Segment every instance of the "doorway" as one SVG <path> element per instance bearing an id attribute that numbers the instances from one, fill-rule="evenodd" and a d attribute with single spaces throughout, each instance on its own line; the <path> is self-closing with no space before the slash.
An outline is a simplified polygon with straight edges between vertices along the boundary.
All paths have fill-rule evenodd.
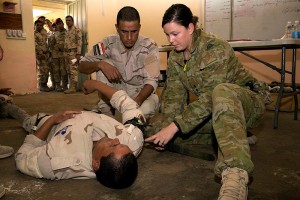
<path id="1" fill-rule="evenodd" d="M 74 18 L 74 25 L 82 30 L 82 49 L 81 53 L 83 57 L 86 52 L 87 48 L 87 44 L 86 11 L 86 0 L 32 0 L 33 18 L 33 22 L 40 16 L 45 16 L 45 18 L 50 20 L 53 23 L 57 18 L 61 18 L 64 22 L 65 26 L 66 26 L 65 20 L 65 16 L 70 15 Z M 78 75 L 78 84 L 77 88 L 81 88 L 84 80 L 89 79 L 90 76 L 88 76 L 79 72 Z M 48 87 L 52 87 L 52 82 L 49 76 L 48 83 Z M 47 29 L 49 30 L 49 27 L 44 28 Z"/>

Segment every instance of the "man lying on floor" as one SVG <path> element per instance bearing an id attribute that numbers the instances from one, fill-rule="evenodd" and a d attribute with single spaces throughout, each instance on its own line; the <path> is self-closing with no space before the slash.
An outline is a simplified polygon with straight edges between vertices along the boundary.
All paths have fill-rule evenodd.
<path id="1" fill-rule="evenodd" d="M 95 91 L 99 91 L 109 99 L 111 104 L 122 113 L 122 118 L 125 125 L 105 115 L 92 112 L 80 111 L 70 111 L 60 112 L 50 116 L 43 114 L 39 114 L 31 117 L 23 112 L 23 126 L 25 130 L 31 134 L 27 135 L 23 144 L 15 155 L 17 169 L 26 174 L 34 177 L 51 179 L 88 178 L 97 178 L 103 185 L 113 188 L 125 188 L 131 185 L 136 179 L 138 168 L 136 158 L 141 151 L 144 139 L 141 129 L 140 124 L 144 124 L 144 117 L 136 102 L 131 99 L 124 91 L 114 89 L 101 82 L 89 80 L 83 84 L 85 94 L 91 93 Z M 18 109 L 15 105 L 15 113 L 22 116 L 22 109 Z"/>

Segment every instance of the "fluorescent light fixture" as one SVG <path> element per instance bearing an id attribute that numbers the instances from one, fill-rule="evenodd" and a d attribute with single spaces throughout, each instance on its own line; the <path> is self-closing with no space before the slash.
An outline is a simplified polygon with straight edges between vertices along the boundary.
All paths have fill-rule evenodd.
<path id="1" fill-rule="evenodd" d="M 33 17 L 43 16 L 44 15 L 52 12 L 54 11 L 48 10 L 43 10 L 37 9 L 33 9 Z"/>

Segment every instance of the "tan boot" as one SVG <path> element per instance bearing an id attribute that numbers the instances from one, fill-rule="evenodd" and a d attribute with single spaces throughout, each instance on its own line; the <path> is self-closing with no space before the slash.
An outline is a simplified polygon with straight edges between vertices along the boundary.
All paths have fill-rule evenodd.
<path id="1" fill-rule="evenodd" d="M 221 187 L 219 195 L 218 200 L 247 200 L 248 192 L 248 187 L 247 187 L 249 180 L 248 173 L 244 170 L 239 168 L 233 167 L 235 168 L 229 168 L 225 169 L 222 173 L 222 187 Z"/>
<path id="2" fill-rule="evenodd" d="M 14 153 L 14 149 L 12 147 L 8 146 L 1 146 L 0 144 L 0 158 L 5 158 L 10 156 Z"/>
<path id="3" fill-rule="evenodd" d="M 76 92 L 76 88 L 77 84 L 76 82 L 72 82 L 69 87 L 70 88 L 63 92 L 66 94 L 71 94 Z"/>

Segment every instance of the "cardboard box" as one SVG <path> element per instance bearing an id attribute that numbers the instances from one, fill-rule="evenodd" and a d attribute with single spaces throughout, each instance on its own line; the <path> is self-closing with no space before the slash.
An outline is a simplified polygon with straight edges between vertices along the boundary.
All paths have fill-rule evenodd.
<path id="1" fill-rule="evenodd" d="M 280 107 L 279 111 L 293 112 L 295 107 L 294 98 L 294 96 L 292 95 L 288 95 L 284 94 L 281 100 Z M 271 104 L 267 105 L 266 106 L 267 110 L 275 110 L 275 106 L 277 101 L 278 93 L 271 93 L 271 98 L 272 96 L 273 102 Z M 300 94 L 298 94 L 298 109 L 300 109 Z"/>

